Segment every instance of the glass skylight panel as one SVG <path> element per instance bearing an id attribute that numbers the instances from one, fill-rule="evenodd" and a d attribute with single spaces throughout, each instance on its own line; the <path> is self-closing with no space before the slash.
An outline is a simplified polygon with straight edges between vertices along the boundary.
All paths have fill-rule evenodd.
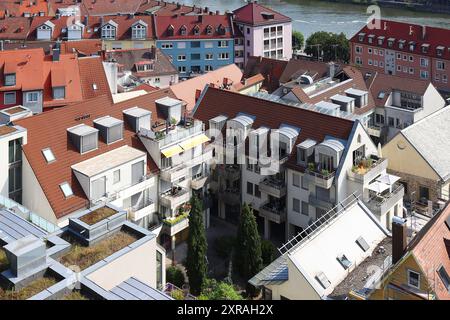
<path id="1" fill-rule="evenodd" d="M 369 246 L 363 237 L 359 237 L 356 241 L 356 242 L 361 248 L 365 253 L 369 248 Z"/>
<path id="2" fill-rule="evenodd" d="M 49 163 L 50 163 L 56 160 L 56 159 L 51 149 L 49 148 L 45 148 L 47 149 L 43 149 L 42 152 L 44 157 L 48 164 Z"/>
<path id="3" fill-rule="evenodd" d="M 60 187 L 65 197 L 67 198 L 73 195 L 73 192 L 70 186 L 67 182 L 65 182 L 61 184 Z"/>

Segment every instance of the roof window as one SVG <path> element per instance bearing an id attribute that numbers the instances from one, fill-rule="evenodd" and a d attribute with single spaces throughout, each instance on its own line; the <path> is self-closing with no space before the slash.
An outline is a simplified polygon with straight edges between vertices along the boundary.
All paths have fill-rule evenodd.
<path id="1" fill-rule="evenodd" d="M 51 149 L 50 148 L 46 148 L 42 150 L 42 152 L 44 157 L 48 164 L 49 163 L 54 162 L 56 159 Z"/>
<path id="2" fill-rule="evenodd" d="M 365 252 L 369 249 L 369 246 L 366 241 L 361 235 L 359 238 L 357 238 L 356 242 L 361 249 Z"/>
<path id="3" fill-rule="evenodd" d="M 62 182 L 64 183 L 60 184 L 61 191 L 62 191 L 65 197 L 66 198 L 67 198 L 73 195 L 73 192 L 71 186 L 66 182 Z"/>

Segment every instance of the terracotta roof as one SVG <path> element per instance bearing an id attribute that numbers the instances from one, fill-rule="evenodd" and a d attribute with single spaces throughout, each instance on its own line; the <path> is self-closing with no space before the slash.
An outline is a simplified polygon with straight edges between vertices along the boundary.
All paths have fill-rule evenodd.
<path id="1" fill-rule="evenodd" d="M 155 48 L 156 49 L 141 49 L 119 50 L 107 51 L 105 55 L 107 59 L 114 58 L 124 71 L 130 71 L 137 77 L 147 77 L 161 75 L 171 75 L 178 74 L 178 71 L 166 55 L 159 49 Z M 149 71 L 138 71 L 135 66 L 135 65 L 141 63 L 153 63 L 153 70 Z"/>
<path id="2" fill-rule="evenodd" d="M 420 55 L 441 58 L 450 59 L 450 36 L 450 30 L 448 29 L 433 27 L 401 22 L 386 20 L 380 20 L 381 28 L 375 28 L 371 29 L 366 25 L 349 40 L 355 44 L 362 43 L 368 45 L 412 53 Z M 439 46 L 443 46 L 444 48 L 442 56 L 438 56 L 436 50 Z M 394 47 L 390 48 L 387 40 L 390 38 L 394 38 L 395 42 Z M 422 44 L 428 44 L 429 48 L 427 53 L 422 53 Z M 409 41 L 413 41 L 416 45 L 413 51 L 409 50 Z M 382 45 L 379 45 L 377 39 L 380 35 L 385 37 Z M 404 40 L 405 44 L 403 49 L 399 49 L 399 40 Z M 359 38 L 359 33 L 365 33 L 364 40 L 360 43 Z M 375 36 L 372 44 L 369 43 L 368 36 L 373 35 Z"/>
<path id="3" fill-rule="evenodd" d="M 159 89 L 148 84 L 144 83 L 143 83 L 131 90 L 132 91 L 138 91 L 143 90 L 147 92 L 151 92 L 159 90 Z"/>
<path id="4" fill-rule="evenodd" d="M 5 17 L 8 11 L 9 16 L 17 17 L 21 17 L 26 13 L 32 15 L 38 14 L 42 12 L 46 15 L 48 14 L 48 5 L 46 0 L 21 1 L 13 0 L 2 0 L 0 3 L 0 17 Z"/>
<path id="5" fill-rule="evenodd" d="M 161 16 L 157 15 L 154 16 L 155 22 L 155 32 L 157 39 L 161 39 L 165 40 L 172 39 L 206 39 L 229 38 L 233 37 L 233 30 L 229 15 L 199 15 L 195 16 L 191 15 L 187 15 Z M 223 35 L 217 32 L 219 26 L 223 27 L 225 31 Z M 169 27 L 173 27 L 173 36 L 168 34 Z M 211 27 L 212 33 L 208 35 L 207 30 L 208 25 Z M 186 29 L 186 34 L 182 36 L 181 31 L 184 26 Z M 195 28 L 198 28 L 199 34 L 195 36 L 194 32 Z"/>
<path id="6" fill-rule="evenodd" d="M 314 79 L 322 78 L 328 75 L 328 64 L 324 62 L 306 60 L 302 59 L 291 59 L 289 61 L 284 69 L 282 74 L 280 78 L 280 83 L 285 83 L 293 80 L 298 78 L 301 74 L 308 73 Z"/>
<path id="7" fill-rule="evenodd" d="M 118 28 L 116 38 L 116 40 L 124 40 L 132 38 L 132 25 L 140 21 L 144 22 L 147 26 L 147 35 L 146 39 L 154 39 L 154 33 L 153 16 L 136 16 L 132 17 L 124 16 L 103 16 L 103 23 L 106 24 L 111 20 L 118 24 Z M 100 35 L 100 33 L 97 34 Z"/>
<path id="8" fill-rule="evenodd" d="M 23 151 L 57 218 L 60 218 L 74 211 L 85 207 L 87 199 L 77 179 L 72 171 L 71 166 L 85 160 L 126 145 L 145 151 L 146 149 L 125 120 L 124 123 L 124 139 L 113 144 L 107 145 L 100 138 L 97 150 L 82 154 L 78 152 L 69 140 L 66 129 L 82 123 L 93 127 L 93 120 L 108 115 L 118 119 L 124 120 L 122 110 L 136 106 L 152 111 L 152 122 L 159 116 L 154 101 L 167 96 L 175 98 L 170 89 L 157 91 L 113 105 L 108 97 L 104 96 L 68 106 L 64 108 L 54 110 L 38 115 L 20 120 L 14 123 L 28 129 L 28 142 L 23 147 Z M 69 183 L 75 195 L 66 199 L 58 186 L 65 181 Z M 57 160 L 48 164 L 42 154 L 43 148 L 50 148 Z M 157 171 L 157 167 L 149 155 L 146 160 L 148 165 L 147 172 Z M 86 116 L 83 120 L 77 120 L 80 116 Z"/>
<path id="9" fill-rule="evenodd" d="M 35 49 L 43 49 L 45 54 L 50 54 L 51 50 L 54 46 L 56 42 L 57 41 L 34 41 L 20 40 L 22 41 L 4 42 L 3 47 L 4 45 L 4 50 L 14 50 Z"/>
<path id="10" fill-rule="evenodd" d="M 93 16 L 100 16 L 120 14 L 133 14 L 137 12 L 141 4 L 142 0 L 125 0 L 127 1 L 119 0 L 96 0 L 95 2 L 91 0 L 83 0 L 83 4 L 81 8 L 81 13 Z"/>
<path id="11" fill-rule="evenodd" d="M 373 75 L 369 84 L 369 88 L 372 94 L 374 102 L 377 107 L 384 107 L 389 96 L 393 90 L 398 90 L 418 94 L 423 96 L 431 83 L 425 80 L 412 79 L 408 79 L 406 82 L 404 78 L 397 76 L 387 75 L 383 73 L 374 73 L 372 70 Z"/>
<path id="12" fill-rule="evenodd" d="M 221 90 L 213 88 L 207 88 L 194 114 L 195 118 L 199 119 L 208 125 L 210 119 L 220 115 L 224 115 L 231 119 L 235 117 L 239 113 L 245 113 L 256 117 L 252 127 L 254 129 L 264 126 L 273 129 L 278 129 L 281 124 L 287 124 L 300 128 L 300 132 L 289 159 L 288 164 L 293 167 L 297 167 L 296 153 L 297 151 L 296 145 L 307 139 L 312 139 L 318 141 L 323 141 L 326 136 L 330 136 L 340 139 L 347 140 L 352 130 L 354 122 L 349 120 L 335 117 L 308 110 L 277 103 L 229 91 Z"/>
<path id="13" fill-rule="evenodd" d="M 241 82 L 234 84 L 233 87 L 236 91 L 240 91 L 250 87 L 259 83 L 263 82 L 265 79 L 263 75 L 259 73 L 260 74 L 257 74 L 248 78 L 243 78 L 243 80 L 241 80 Z"/>
<path id="14" fill-rule="evenodd" d="M 30 30 L 28 36 L 28 40 L 36 40 L 37 36 L 37 28 L 49 21 L 54 25 L 53 32 L 51 36 L 51 40 L 62 40 L 68 37 L 66 31 L 68 24 L 74 23 L 76 21 L 71 17 L 67 17 L 63 16 L 59 18 L 54 17 L 42 16 L 38 16 L 33 18 L 32 19 Z M 89 39 L 100 38 L 100 32 L 93 32 L 94 28 L 99 27 L 100 25 L 100 18 L 96 17 L 90 17 L 88 26 L 84 28 L 83 39 Z M 85 24 L 85 20 L 81 19 L 80 23 Z"/>
<path id="15" fill-rule="evenodd" d="M 88 56 L 93 55 L 99 54 L 100 51 L 102 51 L 102 43 L 100 39 L 94 39 L 92 40 L 67 41 L 63 41 L 61 44 L 61 53 L 71 53 L 76 52 L 80 55 Z"/>
<path id="16" fill-rule="evenodd" d="M 445 209 L 438 214 L 439 216 L 429 222 L 429 226 L 426 226 L 424 232 L 420 234 L 411 242 L 411 251 L 418 263 L 422 269 L 424 274 L 427 278 L 427 280 L 439 300 L 450 300 L 450 291 L 448 287 L 445 287 L 439 275 L 438 270 L 441 266 L 444 268 L 448 275 L 450 275 L 450 203 L 448 203 Z M 448 220 L 448 225 L 446 224 L 446 220 Z"/>
<path id="17" fill-rule="evenodd" d="M 189 14 L 199 14 L 203 12 L 203 9 L 195 6 L 190 6 L 184 5 L 180 3 L 171 3 L 163 1 L 144 0 L 138 10 L 139 13 L 156 13 L 161 16 L 166 15 L 171 16 L 175 14 L 182 14 L 180 13 Z"/>
<path id="18" fill-rule="evenodd" d="M 25 40 L 29 32 L 31 23 L 30 19 L 23 17 L 12 17 L 0 20 L 0 40 Z"/>
<path id="19" fill-rule="evenodd" d="M 252 2 L 238 9 L 234 10 L 235 17 L 235 21 L 255 26 L 280 23 L 291 22 L 291 18 L 281 14 L 267 7 L 254 2 Z M 268 18 L 267 14 L 273 16 Z"/>
<path id="20" fill-rule="evenodd" d="M 103 66 L 102 57 L 91 56 L 93 57 L 87 57 L 79 58 L 78 61 L 80 74 L 81 88 L 84 100 L 90 99 L 104 95 L 108 96 L 112 102 L 112 95 L 105 72 Z"/>
<path id="21" fill-rule="evenodd" d="M 287 61 L 251 56 L 248 60 L 245 67 L 244 74 L 244 78 L 249 78 L 258 74 L 262 74 L 265 79 L 263 83 L 262 88 L 266 90 L 270 93 L 274 91 L 279 87 L 280 81 L 279 81 L 288 63 Z"/>
<path id="22" fill-rule="evenodd" d="M 175 95 L 181 100 L 185 101 L 187 104 L 186 108 L 189 112 L 194 108 L 196 101 L 196 90 L 203 91 L 206 85 L 213 85 L 219 88 L 223 87 L 225 78 L 226 78 L 231 88 L 233 84 L 239 83 L 242 77 L 242 71 L 234 64 L 230 64 L 230 65 L 222 67 L 207 73 L 176 84 L 171 86 L 171 88 Z"/>

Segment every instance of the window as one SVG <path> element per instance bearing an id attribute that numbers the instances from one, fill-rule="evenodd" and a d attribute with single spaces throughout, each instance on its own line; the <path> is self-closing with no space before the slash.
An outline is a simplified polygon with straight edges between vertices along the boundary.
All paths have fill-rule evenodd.
<path id="1" fill-rule="evenodd" d="M 132 183 L 133 185 L 138 183 L 141 182 L 144 175 L 144 160 L 141 161 L 136 163 L 135 162 L 132 166 Z"/>
<path id="2" fill-rule="evenodd" d="M 187 31 L 186 27 L 184 26 L 182 26 L 180 30 L 180 34 L 182 35 L 186 35 Z"/>
<path id="3" fill-rule="evenodd" d="M 408 270 L 407 273 L 408 281 L 408 285 L 419 289 L 420 287 L 420 274 L 414 271 L 410 270 Z"/>
<path id="4" fill-rule="evenodd" d="M 362 65 L 363 63 L 362 58 L 358 56 L 355 58 L 355 63 L 359 65 Z"/>
<path id="5" fill-rule="evenodd" d="M 73 192 L 70 186 L 67 182 L 62 182 L 64 183 L 60 184 L 60 188 L 63 193 L 65 197 L 66 198 L 67 198 L 73 195 Z"/>
<path id="6" fill-rule="evenodd" d="M 16 75 L 14 74 L 6 74 L 4 80 L 5 87 L 6 86 L 15 86 L 16 84 Z"/>
<path id="7" fill-rule="evenodd" d="M 225 60 L 229 59 L 229 53 L 227 52 L 223 53 L 219 53 L 218 58 L 220 60 Z"/>
<path id="8" fill-rule="evenodd" d="M 415 61 L 414 60 L 413 56 L 409 56 L 409 61 L 411 62 Z"/>
<path id="9" fill-rule="evenodd" d="M 299 213 L 300 213 L 300 200 L 295 198 L 293 198 L 293 211 Z"/>
<path id="10" fill-rule="evenodd" d="M 223 41 L 218 41 L 218 47 L 220 48 L 224 48 L 228 47 L 228 41 L 227 41 L 221 40 Z"/>
<path id="11" fill-rule="evenodd" d="M 438 70 L 445 70 L 445 62 L 441 61 L 437 61 L 436 65 Z"/>
<path id="12" fill-rule="evenodd" d="M 213 48 L 214 47 L 214 43 L 212 42 L 205 42 L 204 47 L 207 48 Z"/>
<path id="13" fill-rule="evenodd" d="M 343 253 L 342 255 L 338 256 L 337 259 L 345 270 L 346 270 L 351 267 L 352 263 Z"/>
<path id="14" fill-rule="evenodd" d="M 300 175 L 295 173 L 293 173 L 292 176 L 293 180 L 292 184 L 294 185 L 292 186 L 299 187 L 300 187 Z"/>
<path id="15" fill-rule="evenodd" d="M 30 103 L 34 103 L 38 102 L 39 97 L 39 93 L 37 92 L 27 92 L 26 95 L 26 102 Z"/>
<path id="16" fill-rule="evenodd" d="M 51 149 L 49 148 L 45 148 L 47 149 L 43 149 L 42 152 L 44 157 L 48 164 L 49 163 L 54 162 L 56 159 Z"/>
<path id="17" fill-rule="evenodd" d="M 429 60 L 425 58 L 420 58 L 420 66 L 422 67 L 426 67 L 428 66 L 428 62 Z"/>
<path id="18" fill-rule="evenodd" d="M 442 282 L 443 282 L 444 286 L 447 290 L 448 291 L 450 291 L 450 278 L 447 272 L 444 267 L 445 266 L 441 266 L 437 271 L 440 277 Z"/>
<path id="19" fill-rule="evenodd" d="M 397 60 L 400 60 L 401 58 L 401 54 L 399 53 L 397 53 Z"/>
<path id="20" fill-rule="evenodd" d="M 121 178 L 121 172 L 119 168 L 117 171 L 116 169 L 113 173 L 113 184 L 115 184 L 119 182 L 120 182 Z"/>
<path id="21" fill-rule="evenodd" d="M 179 66 L 178 68 L 178 72 L 181 73 L 186 73 L 186 66 Z"/>
<path id="22" fill-rule="evenodd" d="M 114 26 L 110 25 L 105 25 L 102 29 L 101 34 L 102 38 L 107 39 L 115 39 L 116 35 L 116 29 Z"/>
<path id="23" fill-rule="evenodd" d="M 5 105 L 10 104 L 15 104 L 16 102 L 16 93 L 14 92 L 6 92 L 4 95 L 4 103 Z"/>
<path id="24" fill-rule="evenodd" d="M 428 79 L 428 71 L 425 70 L 421 70 L 420 73 L 420 78 L 424 79 Z"/>
<path id="25" fill-rule="evenodd" d="M 9 141 L 9 157 L 8 164 L 10 164 L 10 165 L 21 161 L 22 159 L 22 152 L 21 147 L 22 143 L 22 139 L 15 139 L 17 140 L 13 140 Z"/>
<path id="26" fill-rule="evenodd" d="M 159 84 L 160 83 L 160 79 L 161 78 L 158 77 L 154 78 L 154 82 L 155 84 Z"/>
<path id="27" fill-rule="evenodd" d="M 323 272 L 319 272 L 315 277 L 315 278 L 324 289 L 328 288 L 329 287 L 331 283 L 324 273 Z"/>
<path id="28" fill-rule="evenodd" d="M 163 260 L 162 253 L 157 250 L 156 251 L 156 280 L 157 288 L 160 288 L 162 285 L 162 281 L 163 269 L 162 271 L 163 264 Z"/>
<path id="29" fill-rule="evenodd" d="M 200 60 L 201 56 L 199 53 L 195 53 L 191 54 L 191 60 Z"/>
<path id="30" fill-rule="evenodd" d="M 368 65 L 373 65 L 373 61 L 370 59 L 368 59 Z"/>
<path id="31" fill-rule="evenodd" d="M 213 71 L 213 66 L 209 65 L 205 65 L 205 71 Z"/>
<path id="32" fill-rule="evenodd" d="M 206 53 L 205 56 L 205 60 L 213 60 L 213 54 L 211 53 Z"/>
<path id="33" fill-rule="evenodd" d="M 133 25 L 132 32 L 132 38 L 135 39 L 145 39 L 146 37 L 146 28 L 144 25 L 138 24 L 134 26 Z"/>
<path id="34" fill-rule="evenodd" d="M 447 83 L 448 79 L 447 75 L 442 75 L 442 82 Z"/>
<path id="35" fill-rule="evenodd" d="M 207 26 L 206 31 L 207 34 L 210 35 L 213 33 L 213 30 L 211 26 Z"/>
<path id="36" fill-rule="evenodd" d="M 309 204 L 306 202 L 302 201 L 302 206 L 301 210 L 302 208 L 301 212 L 302 214 L 308 216 L 309 214 Z"/>
<path id="37" fill-rule="evenodd" d="M 397 65 L 397 71 L 401 72 L 400 71 L 402 70 L 402 66 L 401 65 Z"/>
<path id="38" fill-rule="evenodd" d="M 65 87 L 54 87 L 53 90 L 53 99 L 64 99 L 65 97 Z"/>
<path id="39" fill-rule="evenodd" d="M 200 41 L 194 41 L 192 42 L 191 43 L 191 48 L 200 48 Z"/>
<path id="40" fill-rule="evenodd" d="M 253 195 L 253 184 L 251 182 L 247 182 L 247 194 Z"/>
<path id="41" fill-rule="evenodd" d="M 177 44 L 177 48 L 180 49 L 185 49 L 186 47 L 186 42 L 178 42 Z"/>
<path id="42" fill-rule="evenodd" d="M 100 198 L 105 196 L 106 192 L 106 177 L 103 176 L 103 177 L 97 179 L 92 182 L 92 189 L 91 191 L 92 199 L 96 200 Z"/>
<path id="43" fill-rule="evenodd" d="M 394 118 L 392 117 L 388 117 L 388 124 L 390 127 L 394 127 Z"/>
<path id="44" fill-rule="evenodd" d="M 305 179 L 304 175 L 301 180 L 301 185 L 302 189 L 307 190 L 309 190 L 308 183 L 307 179 Z"/>
<path id="45" fill-rule="evenodd" d="M 409 67 L 411 68 L 409 68 L 409 73 L 412 74 L 414 74 L 414 68 Z"/>
<path id="46" fill-rule="evenodd" d="M 163 43 L 161 46 L 162 49 L 171 49 L 173 48 L 173 44 L 171 43 Z"/>
<path id="47" fill-rule="evenodd" d="M 184 55 L 178 55 L 177 60 L 180 61 L 185 61 L 186 59 L 186 55 L 182 54 Z"/>
<path id="48" fill-rule="evenodd" d="M 259 187 L 256 183 L 255 185 L 254 192 L 255 197 L 260 198 L 261 198 L 261 193 L 259 189 Z"/>
<path id="49" fill-rule="evenodd" d="M 248 35 L 249 33 L 250 35 L 250 28 L 247 27 L 246 31 Z"/>
<path id="50" fill-rule="evenodd" d="M 359 237 L 356 241 L 356 242 L 361 249 L 365 252 L 370 248 L 369 246 L 363 237 Z"/>
<path id="51" fill-rule="evenodd" d="M 419 187 L 419 194 L 420 200 L 429 200 L 429 189 L 428 187 L 420 186 Z"/>

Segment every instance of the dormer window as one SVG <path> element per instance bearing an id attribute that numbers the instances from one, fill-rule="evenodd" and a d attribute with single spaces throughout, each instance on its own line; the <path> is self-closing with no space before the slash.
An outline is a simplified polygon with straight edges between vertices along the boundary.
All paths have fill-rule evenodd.
<path id="1" fill-rule="evenodd" d="M 365 33 L 360 33 L 358 36 L 359 42 L 363 42 L 364 41 Z"/>
<path id="2" fill-rule="evenodd" d="M 394 38 L 389 38 L 387 44 L 388 42 L 388 47 L 392 48 L 394 44 L 395 40 Z"/>
<path id="3" fill-rule="evenodd" d="M 138 107 L 134 107 L 123 111 L 124 117 L 129 125 L 130 125 L 134 132 L 139 132 L 141 128 L 148 130 L 152 129 L 151 128 L 151 118 L 152 112 L 148 110 Z"/>
<path id="4" fill-rule="evenodd" d="M 65 99 L 65 87 L 54 87 L 52 88 L 53 94 L 53 99 L 56 99 L 54 100 L 61 99 L 59 100 Z"/>
<path id="5" fill-rule="evenodd" d="M 224 35 L 225 33 L 225 27 L 223 25 L 219 25 L 217 30 L 219 35 Z"/>
<path id="6" fill-rule="evenodd" d="M 422 47 L 422 53 L 428 53 L 429 45 L 430 44 L 423 44 Z"/>
<path id="7" fill-rule="evenodd" d="M 55 26 L 51 21 L 48 21 L 46 22 L 37 28 L 37 40 L 51 40 L 53 31 Z"/>
<path id="8" fill-rule="evenodd" d="M 82 154 L 94 150 L 98 148 L 98 134 L 99 130 L 84 124 L 81 124 L 74 127 L 67 129 L 69 137 L 69 139 L 75 148 Z"/>
<path id="9" fill-rule="evenodd" d="M 167 31 L 167 35 L 169 36 L 173 36 L 174 34 L 174 27 L 173 25 L 169 25 Z"/>
<path id="10" fill-rule="evenodd" d="M 213 33 L 213 29 L 211 25 L 208 25 L 206 29 L 206 33 L 209 35 L 212 35 Z"/>
<path id="11" fill-rule="evenodd" d="M 379 37 L 378 38 L 378 45 L 383 45 L 383 44 L 385 37 L 381 36 Z"/>
<path id="12" fill-rule="evenodd" d="M 415 42 L 411 41 L 410 43 L 409 41 L 409 49 L 410 51 L 414 51 L 416 46 Z"/>
<path id="13" fill-rule="evenodd" d="M 123 139 L 123 121 L 109 116 L 106 116 L 101 118 L 94 120 L 94 127 L 99 130 L 100 134 L 102 136 L 104 143 L 110 144 Z"/>
<path id="14" fill-rule="evenodd" d="M 68 40 L 80 40 L 82 37 L 83 28 L 84 26 L 80 23 L 78 22 L 68 26 L 67 31 L 67 36 Z"/>
<path id="15" fill-rule="evenodd" d="M 186 35 L 187 34 L 187 30 L 186 26 L 183 25 L 180 29 L 180 34 L 182 35 Z"/>
<path id="16" fill-rule="evenodd" d="M 399 45 L 399 49 L 404 49 L 405 40 L 399 40 L 399 44 L 397 45 Z"/>
<path id="17" fill-rule="evenodd" d="M 373 38 L 374 40 L 375 35 L 369 35 L 368 38 L 368 42 L 372 44 L 373 42 Z"/>
<path id="18" fill-rule="evenodd" d="M 446 48 L 442 46 L 438 46 L 436 49 L 436 52 L 437 56 L 442 56 L 445 49 Z"/>
<path id="19" fill-rule="evenodd" d="M 200 29 L 198 25 L 196 25 L 193 30 L 194 35 L 199 35 L 200 33 Z"/>
<path id="20" fill-rule="evenodd" d="M 132 38 L 135 39 L 145 39 L 147 36 L 147 26 L 142 22 L 138 22 L 132 26 Z"/>
<path id="21" fill-rule="evenodd" d="M 14 73 L 10 73 L 12 74 L 5 74 L 4 79 L 5 86 L 15 86 L 16 84 L 16 74 Z"/>
<path id="22" fill-rule="evenodd" d="M 104 39 L 115 39 L 116 37 L 117 28 L 117 24 L 111 21 L 111 22 L 105 25 L 101 28 L 101 37 Z"/>

